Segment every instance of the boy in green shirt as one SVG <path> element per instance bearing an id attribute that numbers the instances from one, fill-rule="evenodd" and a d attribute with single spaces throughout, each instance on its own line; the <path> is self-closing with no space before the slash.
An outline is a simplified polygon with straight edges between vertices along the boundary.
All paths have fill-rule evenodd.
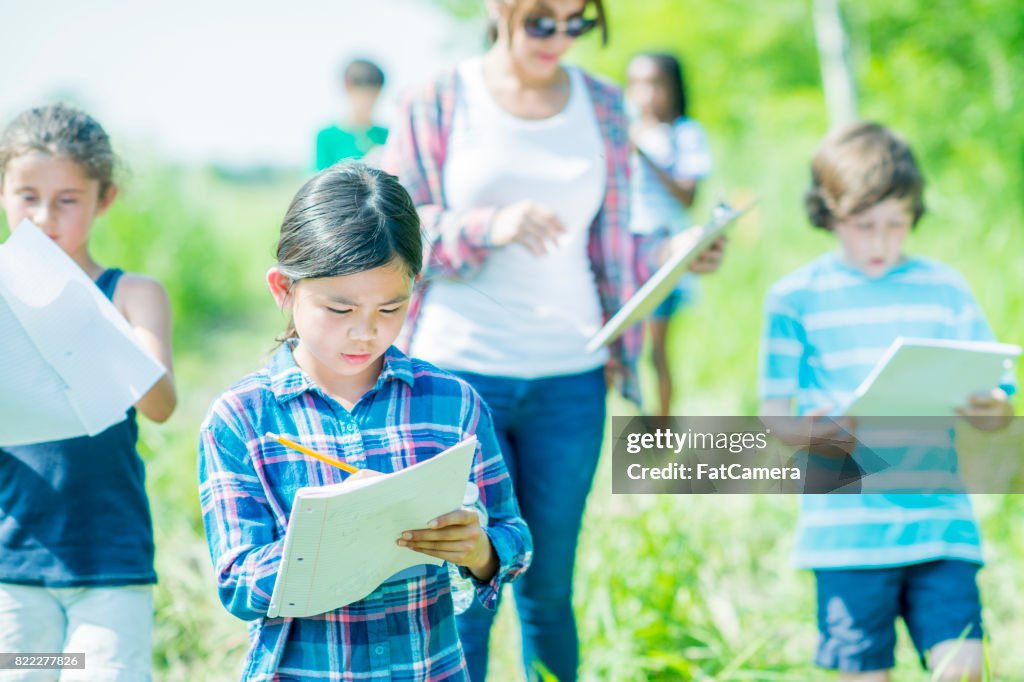
<path id="1" fill-rule="evenodd" d="M 326 127 L 318 133 L 316 143 L 316 170 L 322 170 L 344 159 L 352 158 L 361 159 L 375 147 L 384 144 L 388 133 L 387 129 L 373 124 L 373 110 L 384 84 L 384 74 L 381 68 L 369 60 L 355 59 L 344 68 L 343 81 L 348 103 L 347 115 L 342 122 Z"/>

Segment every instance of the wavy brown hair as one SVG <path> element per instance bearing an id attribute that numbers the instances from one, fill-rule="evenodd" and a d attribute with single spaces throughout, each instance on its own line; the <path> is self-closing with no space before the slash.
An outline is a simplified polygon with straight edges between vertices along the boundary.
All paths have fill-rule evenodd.
<path id="1" fill-rule="evenodd" d="M 11 160 L 33 151 L 69 159 L 84 169 L 88 177 L 100 183 L 100 198 L 104 197 L 113 184 L 116 159 L 108 134 L 98 122 L 84 111 L 62 104 L 55 104 L 30 109 L 17 116 L 7 127 L 0 138 L 0 183 L 2 183 L 6 169 Z"/>
<path id="2" fill-rule="evenodd" d="M 861 122 L 846 126 L 828 135 L 819 146 L 812 163 L 811 184 L 805 195 L 805 207 L 810 221 L 814 226 L 830 230 L 834 228 L 835 223 L 890 198 L 910 198 L 915 226 L 924 213 L 923 193 L 924 181 L 912 151 L 903 138 L 879 123 Z"/>

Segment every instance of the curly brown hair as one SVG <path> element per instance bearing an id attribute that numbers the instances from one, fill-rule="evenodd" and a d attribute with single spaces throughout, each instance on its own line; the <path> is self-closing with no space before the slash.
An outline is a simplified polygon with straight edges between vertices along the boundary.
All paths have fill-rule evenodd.
<path id="1" fill-rule="evenodd" d="M 100 182 L 100 198 L 104 197 L 114 183 L 114 171 L 117 162 L 109 137 L 101 125 L 84 111 L 62 104 L 55 104 L 30 109 L 22 113 L 11 122 L 0 137 L 0 185 L 3 181 L 8 164 L 12 159 L 34 151 L 56 156 L 63 156 L 80 165 L 90 178 Z"/>

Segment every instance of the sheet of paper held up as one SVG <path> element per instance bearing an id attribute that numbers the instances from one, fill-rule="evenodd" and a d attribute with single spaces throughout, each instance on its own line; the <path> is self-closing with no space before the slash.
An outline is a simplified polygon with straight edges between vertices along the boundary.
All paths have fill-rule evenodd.
<path id="1" fill-rule="evenodd" d="M 725 228 L 749 210 L 754 203 L 737 210 L 724 203 L 720 203 L 712 209 L 711 219 L 704 227 L 694 226 L 695 239 L 690 247 L 670 257 L 601 328 L 588 342 L 586 349 L 589 354 L 618 338 L 625 330 L 647 318 L 674 289 L 682 276 L 686 274 L 691 263 L 724 233 Z"/>
<path id="2" fill-rule="evenodd" d="M 845 414 L 852 416 L 953 416 L 956 408 L 964 405 L 970 393 L 997 388 L 1012 367 L 1013 360 L 1021 354 L 1021 347 L 1003 343 L 923 339 L 898 337 L 857 390 Z"/>
<path id="3" fill-rule="evenodd" d="M 474 436 L 427 460 L 389 475 L 327 486 L 299 488 L 295 496 L 284 543 L 284 552 L 268 611 L 269 617 L 308 617 L 336 609 L 364 598 L 395 573 L 420 564 L 440 565 L 443 561 L 395 544 L 403 531 L 424 528 L 430 520 L 459 508 L 462 503 L 477 442 Z"/>
<path id="4" fill-rule="evenodd" d="M 163 375 L 166 370 L 139 345 L 129 324 L 79 266 L 35 225 L 25 219 L 0 248 L 0 391 L 0 447 L 97 434 L 124 419 L 128 410 Z"/>

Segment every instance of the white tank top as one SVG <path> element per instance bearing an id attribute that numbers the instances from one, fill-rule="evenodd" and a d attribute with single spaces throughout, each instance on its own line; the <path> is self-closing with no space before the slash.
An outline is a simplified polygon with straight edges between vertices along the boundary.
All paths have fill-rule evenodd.
<path id="1" fill-rule="evenodd" d="M 480 57 L 460 64 L 453 122 L 443 172 L 446 201 L 453 212 L 480 207 L 503 207 L 521 200 L 532 200 L 555 211 L 567 229 L 558 246 L 539 258 L 517 243 L 493 249 L 479 270 L 463 279 L 433 279 L 424 298 L 410 353 L 447 369 L 514 378 L 533 378 L 578 373 L 600 367 L 608 358 L 607 348 L 587 354 L 585 344 L 603 322 L 595 278 L 587 253 L 590 227 L 603 202 L 607 181 L 604 146 L 582 73 L 569 67 L 570 95 L 566 107 L 554 116 L 539 120 L 520 119 L 501 109 L 485 85 Z"/>

